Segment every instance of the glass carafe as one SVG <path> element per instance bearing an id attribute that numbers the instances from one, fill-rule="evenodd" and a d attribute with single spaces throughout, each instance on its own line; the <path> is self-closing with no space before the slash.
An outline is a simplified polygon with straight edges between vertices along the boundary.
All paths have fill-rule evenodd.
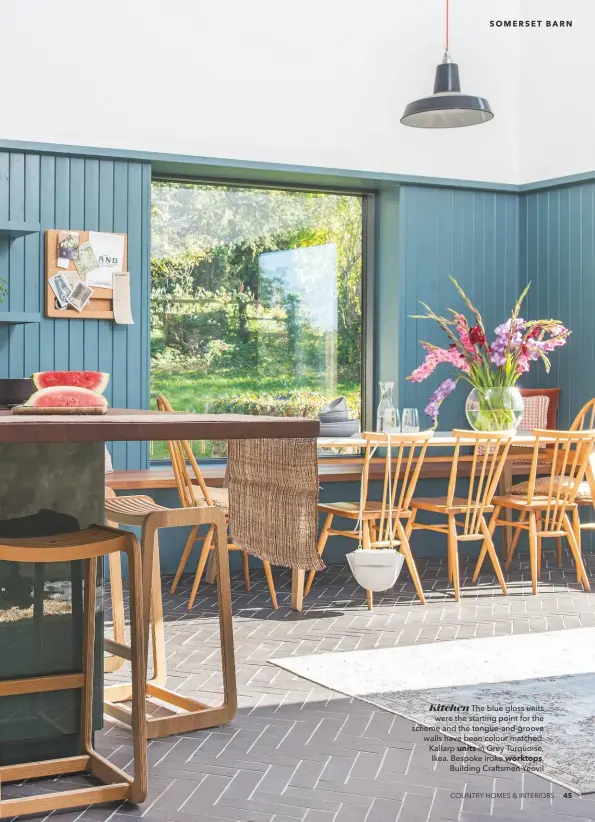
<path id="1" fill-rule="evenodd" d="M 394 406 L 393 399 L 394 382 L 385 382 L 381 381 L 379 384 L 381 397 L 377 412 L 377 419 L 376 432 L 393 433 L 400 431 L 400 421 L 398 412 Z"/>

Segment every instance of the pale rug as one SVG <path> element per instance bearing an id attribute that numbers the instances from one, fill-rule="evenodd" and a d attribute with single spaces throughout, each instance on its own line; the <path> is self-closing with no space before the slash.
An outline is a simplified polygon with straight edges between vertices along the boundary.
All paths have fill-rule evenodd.
<path id="1" fill-rule="evenodd" d="M 357 697 L 482 750 L 497 749 L 488 752 L 533 771 L 532 760 L 521 760 L 520 756 L 544 758 L 534 771 L 580 793 L 595 792 L 595 628 L 578 629 L 478 639 L 448 641 L 396 648 L 321 654 L 269 660 L 274 664 L 315 683 L 349 696 Z M 453 711 L 452 706 L 482 706 L 486 711 Z M 450 706 L 451 710 L 429 711 L 431 706 Z M 424 732 L 420 732 L 419 741 L 424 741 Z M 511 721 L 499 717 L 514 717 Z"/>

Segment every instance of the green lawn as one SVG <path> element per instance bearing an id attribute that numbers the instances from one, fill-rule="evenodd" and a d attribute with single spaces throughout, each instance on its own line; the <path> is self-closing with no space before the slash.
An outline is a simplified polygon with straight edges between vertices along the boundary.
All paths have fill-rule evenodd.
<path id="1" fill-rule="evenodd" d="M 194 368 L 160 367 L 154 364 L 151 371 L 151 391 L 153 408 L 156 395 L 162 393 L 167 397 L 174 409 L 203 413 L 247 413 L 283 416 L 299 416 L 316 417 L 317 412 L 334 397 L 324 395 L 314 374 L 307 383 L 296 385 L 288 375 L 266 376 L 242 373 L 236 369 L 213 368 L 208 372 Z M 347 397 L 351 417 L 360 417 L 360 387 L 356 381 L 339 381 L 337 394 Z M 204 458 L 225 456 L 225 443 L 198 442 L 192 447 L 197 456 Z M 169 458 L 166 443 L 152 443 L 151 459 Z"/>

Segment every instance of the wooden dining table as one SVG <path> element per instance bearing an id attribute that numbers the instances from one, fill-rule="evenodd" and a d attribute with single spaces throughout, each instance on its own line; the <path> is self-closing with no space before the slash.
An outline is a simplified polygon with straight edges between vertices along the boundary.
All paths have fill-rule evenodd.
<path id="1" fill-rule="evenodd" d="M 513 484 L 513 476 L 528 476 L 530 462 L 536 438 L 530 433 L 519 433 L 512 436 L 513 447 L 509 450 L 499 486 L 499 494 L 508 493 Z M 436 431 L 434 437 L 428 441 L 428 449 L 420 474 L 421 479 L 444 477 L 449 475 L 453 448 L 456 443 L 456 438 L 451 431 Z M 317 443 L 319 452 L 331 449 L 360 453 L 368 443 L 360 434 L 350 437 L 319 437 Z M 303 598 L 303 574 L 294 571 L 292 597 L 292 606 L 300 611 Z M 587 469 L 585 478 L 589 485 L 592 498 L 595 499 L 595 453 L 591 456 Z M 551 462 L 546 448 L 538 463 L 537 473 L 542 475 L 551 472 Z M 502 538 L 503 551 L 506 555 L 512 538 L 512 525 L 503 529 Z M 474 458 L 470 455 L 460 455 L 459 462 L 463 467 Z M 502 518 L 511 520 L 512 512 L 508 509 L 503 509 Z M 384 460 L 379 460 L 378 465 L 384 465 Z M 379 473 L 376 478 L 382 479 Z M 363 467 L 363 457 L 361 461 Z"/>

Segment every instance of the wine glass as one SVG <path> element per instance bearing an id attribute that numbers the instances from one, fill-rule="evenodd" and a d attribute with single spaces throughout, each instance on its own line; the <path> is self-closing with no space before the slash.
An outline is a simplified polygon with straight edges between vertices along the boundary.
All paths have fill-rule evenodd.
<path id="1" fill-rule="evenodd" d="M 403 410 L 402 423 L 402 433 L 416 433 L 420 431 L 418 410 L 415 408 L 407 408 Z"/>

